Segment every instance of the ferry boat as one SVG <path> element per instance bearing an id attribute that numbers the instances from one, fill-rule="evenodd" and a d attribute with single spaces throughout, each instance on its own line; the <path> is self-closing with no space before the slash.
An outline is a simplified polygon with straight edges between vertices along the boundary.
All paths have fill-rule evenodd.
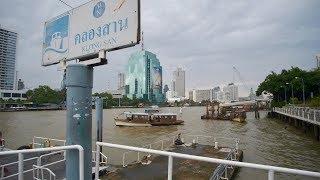
<path id="1" fill-rule="evenodd" d="M 117 117 L 115 119 L 115 125 L 118 126 L 125 126 L 138 127 L 159 126 L 180 125 L 184 123 L 184 121 L 179 119 L 177 114 L 171 113 L 152 113 L 148 110 L 147 113 L 141 113 L 125 112 L 121 114 Z"/>

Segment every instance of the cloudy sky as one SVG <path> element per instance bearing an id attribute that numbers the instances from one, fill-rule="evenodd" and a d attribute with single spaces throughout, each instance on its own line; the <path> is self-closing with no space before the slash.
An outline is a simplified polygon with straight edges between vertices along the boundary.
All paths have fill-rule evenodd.
<path id="1" fill-rule="evenodd" d="M 236 82 L 256 89 L 257 84 L 263 80 L 270 71 L 278 72 L 282 69 L 297 66 L 304 69 L 312 69 L 315 65 L 315 54 L 320 54 L 320 15 L 319 10 L 320 0 L 264 0 L 259 1 L 253 0 L 242 1 L 226 0 L 142 0 L 142 27 L 144 32 L 146 49 L 157 54 L 163 67 L 164 84 L 169 84 L 172 77 L 172 71 L 179 67 L 186 69 L 186 84 L 187 90 L 198 88 L 210 88 L 217 85 L 221 85 L 231 82 L 233 78 L 233 65 L 240 71 L 243 81 L 236 77 Z M 57 0 L 0 0 L 0 24 L 4 27 L 12 29 L 19 34 L 17 62 L 19 76 L 24 80 L 27 87 L 32 88 L 42 84 L 47 84 L 54 88 L 60 88 L 62 73 L 57 70 L 59 66 L 41 67 L 41 47 L 44 22 L 70 9 Z M 95 68 L 94 77 L 94 92 L 117 88 L 117 74 L 124 71 L 130 53 L 136 51 L 141 48 L 138 46 L 108 54 L 109 64 Z M 89 0 L 64 0 L 73 7 L 79 6 Z M 242 85 L 241 90 L 241 95 L 246 95 L 248 90 Z"/>

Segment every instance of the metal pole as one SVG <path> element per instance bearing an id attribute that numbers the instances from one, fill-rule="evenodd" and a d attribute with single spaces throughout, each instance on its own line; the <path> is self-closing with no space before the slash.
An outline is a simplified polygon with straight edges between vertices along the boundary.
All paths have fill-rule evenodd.
<path id="1" fill-rule="evenodd" d="M 85 65 L 79 64 L 72 64 L 68 66 L 66 71 L 67 105 L 67 126 L 66 139 L 67 145 L 81 145 L 84 149 L 84 179 L 92 179 L 92 112 L 92 96 L 93 74 L 93 68 Z M 78 154 L 76 150 L 68 150 L 66 158 L 66 179 L 71 180 L 76 180 L 80 179 L 79 174 L 79 159 Z"/>
<path id="2" fill-rule="evenodd" d="M 23 171 L 24 167 L 23 168 L 24 164 L 24 161 L 23 163 L 24 159 L 23 155 L 24 154 L 20 153 L 18 155 L 18 161 L 19 159 L 18 166 L 18 174 L 19 172 L 18 177 L 19 180 L 23 180 L 24 178 L 23 173 L 24 169 Z"/>
<path id="3" fill-rule="evenodd" d="M 286 86 L 284 86 L 285 92 L 285 103 L 287 103 L 287 99 L 286 90 Z"/>
<path id="4" fill-rule="evenodd" d="M 95 180 L 98 180 L 99 178 L 99 164 L 100 150 L 102 147 L 103 146 L 96 145 L 96 155 L 95 159 L 96 157 L 95 168 Z"/>
<path id="5" fill-rule="evenodd" d="M 166 179 L 171 180 L 172 180 L 172 171 L 173 161 L 173 157 L 172 156 L 168 156 L 168 178 Z"/>
<path id="6" fill-rule="evenodd" d="M 268 173 L 268 180 L 274 180 L 274 171 L 273 170 L 269 170 Z"/>
<path id="7" fill-rule="evenodd" d="M 98 97 L 95 102 L 96 114 L 96 121 L 97 125 L 96 123 L 97 133 L 97 142 L 102 142 L 103 140 L 103 99 L 99 97 Z M 99 151 L 102 152 L 102 147 L 101 145 Z M 100 161 L 101 158 L 100 155 L 99 156 L 100 158 L 98 160 Z"/>
<path id="8" fill-rule="evenodd" d="M 303 103 L 305 106 L 305 86 L 304 81 L 301 77 L 303 89 Z"/>
<path id="9" fill-rule="evenodd" d="M 294 97 L 293 84 L 292 82 L 291 84 L 291 88 L 292 92 L 291 90 L 292 96 L 291 94 L 292 100 L 292 104 L 294 104 L 294 100 L 293 102 Z"/>

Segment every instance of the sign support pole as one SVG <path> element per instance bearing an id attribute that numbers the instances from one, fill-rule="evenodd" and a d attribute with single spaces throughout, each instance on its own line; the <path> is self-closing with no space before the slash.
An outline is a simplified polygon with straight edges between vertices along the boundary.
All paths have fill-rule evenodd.
<path id="1" fill-rule="evenodd" d="M 79 64 L 72 64 L 67 66 L 66 74 L 67 101 L 67 130 L 66 135 L 67 145 L 81 145 L 84 149 L 84 179 L 92 179 L 92 112 L 92 98 L 93 76 L 93 67 L 91 67 Z M 75 150 L 67 150 L 66 161 L 66 179 L 71 180 L 79 180 L 79 171 L 78 167 L 79 165 L 78 152 Z"/>
<path id="2" fill-rule="evenodd" d="M 97 142 L 103 142 L 103 99 L 100 97 L 98 97 L 95 102 L 96 116 L 97 125 L 96 123 L 97 132 Z M 99 152 L 102 152 L 102 146 L 100 146 L 100 148 Z M 99 157 L 100 160 L 101 158 L 100 154 L 99 156 L 96 157 Z"/>

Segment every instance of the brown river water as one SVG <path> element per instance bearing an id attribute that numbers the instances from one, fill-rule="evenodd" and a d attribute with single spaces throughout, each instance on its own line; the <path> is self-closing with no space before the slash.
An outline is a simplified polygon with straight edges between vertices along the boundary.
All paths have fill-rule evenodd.
<path id="1" fill-rule="evenodd" d="M 191 135 L 203 135 L 217 137 L 236 137 L 240 139 L 240 147 L 244 152 L 244 162 L 256 163 L 315 171 L 320 171 L 320 142 L 316 141 L 310 136 L 292 126 L 288 126 L 284 123 L 280 121 L 266 118 L 264 112 L 259 120 L 255 119 L 252 113 L 247 113 L 247 123 L 242 124 L 234 122 L 224 121 L 213 121 L 201 120 L 200 117 L 205 111 L 205 107 L 188 107 L 183 109 L 183 113 L 182 117 L 185 122 L 185 125 L 162 127 L 115 127 L 113 118 L 124 111 L 143 111 L 143 109 L 112 109 L 104 110 L 104 116 L 103 141 L 113 143 L 136 146 L 142 146 L 162 139 L 171 137 L 170 135 L 180 132 Z M 15 149 L 22 145 L 32 142 L 32 136 L 40 136 L 61 139 L 65 139 L 66 123 L 66 111 L 39 111 L 37 112 L 0 112 L 0 131 L 2 131 L 8 148 Z M 245 168 L 241 168 L 235 179 L 241 180 L 256 179 L 267 179 L 267 171 Z M 122 154 L 126 151 L 104 148 L 104 153 L 108 156 L 109 160 L 113 164 L 122 164 Z M 276 179 L 316 179 L 280 173 L 276 173 Z M 180 108 L 162 108 L 162 111 L 179 113 Z M 95 138 L 95 111 L 93 111 L 93 142 Z M 231 143 L 226 141 L 220 143 Z M 133 154 L 131 158 L 136 158 Z"/>

